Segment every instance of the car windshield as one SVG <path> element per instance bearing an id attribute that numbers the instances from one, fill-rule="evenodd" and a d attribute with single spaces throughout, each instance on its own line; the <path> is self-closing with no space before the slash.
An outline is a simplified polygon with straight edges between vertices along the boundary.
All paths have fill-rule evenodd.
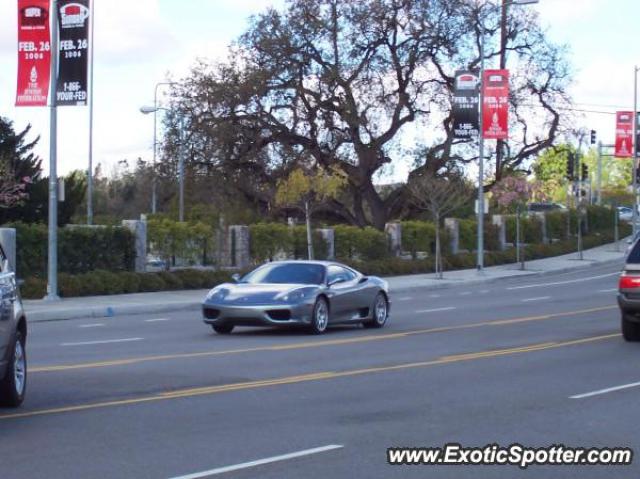
<path id="1" fill-rule="evenodd" d="M 240 282 L 246 283 L 255 284 L 267 283 L 274 284 L 320 284 L 324 281 L 325 267 L 317 264 L 295 264 L 289 263 L 287 264 L 272 264 L 263 266 L 246 275 Z"/>

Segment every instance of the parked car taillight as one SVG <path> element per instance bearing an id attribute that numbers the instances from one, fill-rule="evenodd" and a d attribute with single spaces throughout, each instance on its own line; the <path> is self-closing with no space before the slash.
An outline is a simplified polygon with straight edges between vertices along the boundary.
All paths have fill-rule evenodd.
<path id="1" fill-rule="evenodd" d="M 624 273 L 620 276 L 619 283 L 619 289 L 631 289 L 640 288 L 640 275 L 628 275 Z"/>

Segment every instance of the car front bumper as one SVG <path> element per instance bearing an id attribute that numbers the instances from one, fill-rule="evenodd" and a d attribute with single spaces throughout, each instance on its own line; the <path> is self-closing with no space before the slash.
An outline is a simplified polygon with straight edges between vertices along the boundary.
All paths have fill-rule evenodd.
<path id="1" fill-rule="evenodd" d="M 203 320 L 206 324 L 215 325 L 256 326 L 284 326 L 309 325 L 312 318 L 314 302 L 295 304 L 243 305 L 236 305 L 220 304 L 205 302 L 202 307 L 203 315 Z"/>

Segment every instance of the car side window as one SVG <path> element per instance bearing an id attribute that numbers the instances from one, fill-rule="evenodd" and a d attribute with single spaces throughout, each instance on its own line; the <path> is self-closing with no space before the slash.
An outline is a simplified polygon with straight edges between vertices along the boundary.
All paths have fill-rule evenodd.
<path id="1" fill-rule="evenodd" d="M 636 264 L 640 264 L 640 241 L 636 240 L 631 249 L 626 259 L 626 263 Z"/>
<path id="2" fill-rule="evenodd" d="M 3 250 L 1 246 L 0 249 L 0 273 L 2 273 L 6 272 L 6 267 L 4 267 L 8 264 L 6 255 L 5 255 Z"/>
<path id="3" fill-rule="evenodd" d="M 327 270 L 327 280 L 329 284 L 337 282 L 335 281 L 343 282 L 352 281 L 357 276 L 353 272 L 345 268 L 335 265 L 330 265 Z"/>

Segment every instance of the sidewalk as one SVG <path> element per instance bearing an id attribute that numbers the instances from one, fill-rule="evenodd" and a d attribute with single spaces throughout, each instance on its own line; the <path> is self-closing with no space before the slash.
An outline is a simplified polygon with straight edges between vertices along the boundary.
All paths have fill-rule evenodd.
<path id="1" fill-rule="evenodd" d="M 159 314 L 173 311 L 198 308 L 209 290 L 178 291 L 71 298 L 63 299 L 57 302 L 49 302 L 42 300 L 25 300 L 24 305 L 29 322 L 36 322 L 93 317 L 107 317 L 138 314 Z M 584 251 L 582 262 L 576 253 L 526 262 L 526 271 L 519 270 L 519 263 L 488 267 L 480 273 L 473 269 L 445 272 L 444 279 L 440 280 L 433 274 L 426 274 L 386 277 L 392 292 L 398 292 L 418 289 L 430 290 L 456 286 L 492 282 L 516 277 L 540 275 L 582 269 L 609 263 L 622 262 L 627 245 L 624 241 L 620 241 L 619 246 L 620 251 L 615 252 L 615 244 L 608 244 Z"/>

